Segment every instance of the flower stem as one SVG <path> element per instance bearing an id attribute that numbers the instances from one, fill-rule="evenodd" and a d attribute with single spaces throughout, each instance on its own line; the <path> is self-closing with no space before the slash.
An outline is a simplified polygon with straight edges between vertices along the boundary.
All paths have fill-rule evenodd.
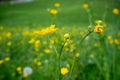
<path id="1" fill-rule="evenodd" d="M 60 67 L 60 63 L 62 51 L 67 41 L 67 39 L 63 44 L 60 50 L 58 57 L 58 80 L 61 80 L 61 72 L 59 71 L 61 71 Z"/>
<path id="2" fill-rule="evenodd" d="M 76 58 L 75 55 L 72 63 L 72 66 L 70 71 L 69 78 L 70 80 L 73 70 L 73 69 L 75 65 Z M 81 40 L 79 44 L 80 46 L 82 44 L 83 40 L 93 32 L 93 29 L 92 31 L 88 31 L 90 32 L 86 34 Z"/>

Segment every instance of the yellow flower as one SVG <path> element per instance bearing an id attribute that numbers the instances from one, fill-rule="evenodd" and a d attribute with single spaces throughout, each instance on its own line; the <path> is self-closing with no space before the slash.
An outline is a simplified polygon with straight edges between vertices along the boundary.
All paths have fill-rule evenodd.
<path id="1" fill-rule="evenodd" d="M 64 37 L 66 40 L 70 38 L 70 33 L 69 35 L 68 33 L 64 35 Z"/>
<path id="2" fill-rule="evenodd" d="M 10 59 L 10 57 L 5 57 L 5 61 L 9 61 Z"/>
<path id="3" fill-rule="evenodd" d="M 43 41 L 43 44 L 46 45 L 48 43 L 45 41 Z"/>
<path id="4" fill-rule="evenodd" d="M 102 33 L 103 31 L 103 26 L 101 25 L 97 25 L 96 27 L 95 25 L 94 32 L 97 33 Z"/>
<path id="5" fill-rule="evenodd" d="M 21 67 L 17 67 L 16 71 L 20 74 L 22 73 L 22 68 Z"/>
<path id="6" fill-rule="evenodd" d="M 117 39 L 115 39 L 114 42 L 117 46 L 118 45 L 120 44 L 120 41 Z"/>
<path id="7" fill-rule="evenodd" d="M 36 64 L 37 64 L 37 60 L 36 58 L 32 61 Z"/>
<path id="8" fill-rule="evenodd" d="M 109 44 L 113 44 L 115 42 L 112 40 L 113 39 L 109 40 Z"/>
<path id="9" fill-rule="evenodd" d="M 0 66 L 3 62 L 3 60 L 0 60 Z"/>
<path id="10" fill-rule="evenodd" d="M 119 13 L 119 9 L 115 8 L 113 10 L 113 14 L 118 15 Z"/>
<path id="11" fill-rule="evenodd" d="M 50 12 L 53 16 L 54 15 L 58 14 L 58 11 L 54 9 L 51 9 Z"/>
<path id="12" fill-rule="evenodd" d="M 32 38 L 31 41 L 30 39 L 28 43 L 31 44 L 35 42 L 35 39 Z"/>
<path id="13" fill-rule="evenodd" d="M 23 78 L 27 78 L 28 76 L 27 72 L 26 74 L 25 72 L 23 75 Z"/>
<path id="14" fill-rule="evenodd" d="M 80 56 L 80 53 L 76 53 L 75 56 L 78 57 Z"/>
<path id="15" fill-rule="evenodd" d="M 44 52 L 48 54 L 52 51 L 49 49 L 45 49 Z"/>
<path id="16" fill-rule="evenodd" d="M 41 66 L 42 63 L 39 61 L 37 63 L 38 66 Z"/>
<path id="17" fill-rule="evenodd" d="M 67 66 L 69 69 L 70 65 L 71 64 L 66 64 L 66 68 Z"/>
<path id="18" fill-rule="evenodd" d="M 9 41 L 8 43 L 7 41 L 7 46 L 11 46 L 12 44 L 13 43 Z"/>
<path id="19" fill-rule="evenodd" d="M 8 38 L 12 37 L 11 36 L 11 32 L 7 32 L 5 36 Z"/>
<path id="20" fill-rule="evenodd" d="M 86 2 L 84 5 L 83 3 L 83 8 L 87 9 L 89 6 Z"/>
<path id="21" fill-rule="evenodd" d="M 110 40 L 112 39 L 112 36 L 107 36 L 107 39 Z"/>
<path id="22" fill-rule="evenodd" d="M 58 29 L 54 27 L 56 26 L 54 25 L 50 25 L 50 26 L 41 30 L 34 30 L 33 33 L 35 35 L 39 35 L 44 36 L 56 31 Z"/>
<path id="23" fill-rule="evenodd" d="M 101 24 L 103 22 L 100 20 L 95 20 L 95 24 Z"/>
<path id="24" fill-rule="evenodd" d="M 60 5 L 59 3 L 55 3 L 54 5 L 57 9 L 58 7 L 59 9 Z"/>
<path id="25" fill-rule="evenodd" d="M 64 75 L 65 75 L 69 72 L 67 68 L 63 67 L 62 69 L 61 67 L 61 74 Z"/>

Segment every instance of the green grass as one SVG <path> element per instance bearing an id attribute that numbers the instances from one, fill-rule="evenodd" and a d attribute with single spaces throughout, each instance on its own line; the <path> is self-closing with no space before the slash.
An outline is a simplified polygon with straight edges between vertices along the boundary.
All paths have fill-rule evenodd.
<path id="1" fill-rule="evenodd" d="M 7 26 L 15 27 L 20 26 L 29 26 L 31 27 L 33 25 L 37 26 L 40 25 L 44 26 L 48 26 L 48 25 L 53 23 L 53 18 L 49 13 L 47 10 L 47 8 L 54 8 L 53 5 L 56 1 L 54 0 L 37 0 L 32 2 L 26 3 L 15 4 L 11 4 L 5 3 L 7 4 L 1 4 L 0 7 L 0 25 Z M 111 18 L 110 17 L 112 13 L 112 8 L 117 6 L 113 3 L 116 2 L 112 0 L 108 2 L 104 0 L 100 1 L 96 0 L 89 1 L 79 0 L 73 1 L 75 0 L 68 1 L 70 0 L 58 0 L 57 3 L 58 1 L 61 5 L 60 9 L 59 10 L 59 14 L 55 17 L 57 17 L 54 22 L 59 26 L 85 26 L 89 25 L 88 15 L 87 14 L 85 10 L 85 9 L 82 8 L 82 6 L 85 2 L 89 2 L 92 10 L 92 15 L 93 21 L 97 19 L 102 19 L 104 13 L 106 9 L 105 8 L 108 3 L 109 8 L 108 13 L 106 17 L 106 21 L 111 22 Z"/>

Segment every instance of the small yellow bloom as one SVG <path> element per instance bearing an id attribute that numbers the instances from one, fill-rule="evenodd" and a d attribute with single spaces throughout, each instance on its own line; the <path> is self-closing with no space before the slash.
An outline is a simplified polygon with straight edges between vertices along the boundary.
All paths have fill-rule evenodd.
<path id="1" fill-rule="evenodd" d="M 54 9 L 51 9 L 50 12 L 53 16 L 54 15 L 58 14 L 58 11 Z"/>
<path id="2" fill-rule="evenodd" d="M 78 57 L 80 56 L 80 53 L 76 53 L 75 56 Z"/>
<path id="3" fill-rule="evenodd" d="M 117 15 L 119 14 L 119 9 L 115 8 L 114 7 L 113 12 L 116 16 Z"/>
<path id="4" fill-rule="evenodd" d="M 45 41 L 43 41 L 43 44 L 46 45 L 48 43 Z"/>
<path id="5" fill-rule="evenodd" d="M 114 42 L 117 46 L 118 45 L 120 44 L 120 41 L 117 39 L 115 39 Z"/>
<path id="6" fill-rule="evenodd" d="M 52 51 L 49 49 L 45 49 L 44 52 L 48 54 Z"/>
<path id="7" fill-rule="evenodd" d="M 70 65 L 71 64 L 66 64 L 66 68 L 67 66 L 69 69 Z"/>
<path id="8" fill-rule="evenodd" d="M 32 61 L 36 64 L 37 64 L 37 60 L 36 58 Z"/>
<path id="9" fill-rule="evenodd" d="M 32 38 L 31 41 L 30 39 L 28 43 L 31 44 L 35 42 L 35 39 Z"/>
<path id="10" fill-rule="evenodd" d="M 61 74 L 64 75 L 65 75 L 69 72 L 67 68 L 63 67 L 62 69 L 61 67 Z"/>
<path id="11" fill-rule="evenodd" d="M 58 7 L 59 9 L 60 5 L 59 3 L 55 3 L 54 5 L 57 9 Z"/>
<path id="12" fill-rule="evenodd" d="M 70 38 L 70 33 L 69 35 L 68 33 L 64 35 L 64 37 L 66 40 Z"/>
<path id="13" fill-rule="evenodd" d="M 86 2 L 84 5 L 83 3 L 83 8 L 87 9 L 89 6 Z"/>
<path id="14" fill-rule="evenodd" d="M 7 32 L 5 36 L 8 38 L 12 37 L 11 36 L 11 32 Z"/>
<path id="15" fill-rule="evenodd" d="M 10 57 L 5 57 L 5 61 L 9 61 L 10 59 Z"/>
<path id="16" fill-rule="evenodd" d="M 102 22 L 102 20 L 95 20 L 95 24 L 101 24 Z"/>
<path id="17" fill-rule="evenodd" d="M 12 42 L 10 40 L 8 43 L 7 41 L 7 46 L 11 46 L 12 44 Z"/>
<path id="18" fill-rule="evenodd" d="M 97 33 L 102 33 L 103 31 L 103 26 L 99 25 L 97 25 L 96 27 L 95 25 L 94 32 Z"/>
<path id="19" fill-rule="evenodd" d="M 109 40 L 109 44 L 113 44 L 115 42 L 112 40 L 113 39 Z"/>
<path id="20" fill-rule="evenodd" d="M 3 60 L 0 60 L 0 66 L 3 62 Z"/>
<path id="21" fill-rule="evenodd" d="M 39 61 L 37 63 L 38 66 L 41 66 L 42 63 Z"/>
<path id="22" fill-rule="evenodd" d="M 27 78 L 28 76 L 27 72 L 26 74 L 25 72 L 23 75 L 23 78 Z"/>
<path id="23" fill-rule="evenodd" d="M 22 68 L 21 67 L 17 67 L 16 71 L 20 74 L 22 74 Z"/>
<path id="24" fill-rule="evenodd" d="M 112 39 L 112 36 L 107 36 L 107 39 L 110 40 Z"/>

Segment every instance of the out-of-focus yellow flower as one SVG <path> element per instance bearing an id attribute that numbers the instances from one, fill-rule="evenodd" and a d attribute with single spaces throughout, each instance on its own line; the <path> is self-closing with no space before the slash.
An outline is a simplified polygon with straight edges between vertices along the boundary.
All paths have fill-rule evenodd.
<path id="1" fill-rule="evenodd" d="M 95 24 L 101 24 L 102 22 L 102 20 L 95 20 Z"/>
<path id="2" fill-rule="evenodd" d="M 114 42 L 115 41 L 111 39 L 110 41 L 109 39 L 109 44 L 113 44 Z"/>
<path id="3" fill-rule="evenodd" d="M 40 47 L 40 40 L 36 40 L 35 43 L 35 50 L 38 51 Z"/>
<path id="4" fill-rule="evenodd" d="M 95 25 L 94 32 L 97 33 L 102 33 L 103 31 L 103 26 L 101 25 L 97 25 L 96 27 Z"/>
<path id="5" fill-rule="evenodd" d="M 45 28 L 41 30 L 34 30 L 33 33 L 35 35 L 39 35 L 44 36 L 56 31 L 58 29 L 54 27 L 56 26 L 54 25 L 50 25 L 50 27 Z"/>
<path id="6" fill-rule="evenodd" d="M 53 16 L 54 15 L 58 14 L 58 11 L 54 9 L 51 9 L 50 12 Z"/>
<path id="7" fill-rule="evenodd" d="M 28 76 L 27 72 L 26 74 L 25 72 L 23 75 L 23 78 L 27 78 Z"/>
<path id="8" fill-rule="evenodd" d="M 89 6 L 86 2 L 84 5 L 83 3 L 83 8 L 87 9 Z"/>
<path id="9" fill-rule="evenodd" d="M 75 56 L 78 57 L 80 56 L 80 53 L 76 53 Z"/>
<path id="10" fill-rule="evenodd" d="M 54 40 L 52 38 L 50 41 L 50 44 L 54 44 Z"/>
<path id="11" fill-rule="evenodd" d="M 90 58 L 94 58 L 94 54 L 90 54 L 89 56 Z"/>
<path id="12" fill-rule="evenodd" d="M 117 46 L 118 45 L 120 44 L 120 41 L 117 39 L 115 39 L 114 42 Z"/>
<path id="13" fill-rule="evenodd" d="M 38 66 L 41 66 L 42 64 L 39 60 L 37 63 Z"/>
<path id="14" fill-rule="evenodd" d="M 112 39 L 112 36 L 107 36 L 107 39 L 110 40 Z"/>
<path id="15" fill-rule="evenodd" d="M 8 43 L 7 41 L 7 46 L 11 46 L 12 44 L 12 42 L 10 40 Z"/>
<path id="16" fill-rule="evenodd" d="M 36 58 L 32 61 L 36 64 L 37 64 L 37 60 Z"/>
<path id="17" fill-rule="evenodd" d="M 10 59 L 10 57 L 5 57 L 5 61 L 9 61 Z"/>
<path id="18" fill-rule="evenodd" d="M 60 3 L 56 3 L 53 5 L 57 8 L 61 7 L 60 6 Z"/>
<path id="19" fill-rule="evenodd" d="M 3 62 L 3 60 L 0 60 L 0 66 Z"/>
<path id="20" fill-rule="evenodd" d="M 61 69 L 61 73 L 62 75 L 66 75 L 69 71 L 68 72 L 68 68 L 64 67 L 62 68 Z"/>
<path id="21" fill-rule="evenodd" d="M 44 52 L 48 54 L 52 53 L 51 52 L 51 50 L 49 49 L 45 49 Z"/>
<path id="22" fill-rule="evenodd" d="M 70 37 L 70 33 L 69 35 L 68 33 L 64 35 L 64 37 L 67 41 Z"/>
<path id="23" fill-rule="evenodd" d="M 120 36 L 120 31 L 116 34 L 119 36 Z"/>
<path id="24" fill-rule="evenodd" d="M 69 69 L 70 65 L 71 64 L 66 64 L 66 68 L 67 66 Z"/>
<path id="25" fill-rule="evenodd" d="M 48 43 L 45 41 L 43 41 L 43 44 L 46 45 Z"/>
<path id="26" fill-rule="evenodd" d="M 11 32 L 7 32 L 5 35 L 6 38 L 10 38 L 11 36 Z"/>
<path id="27" fill-rule="evenodd" d="M 30 39 L 28 43 L 31 44 L 35 42 L 35 39 L 33 37 L 31 40 Z"/>
<path id="28" fill-rule="evenodd" d="M 113 14 L 118 15 L 119 13 L 119 9 L 115 8 L 113 10 Z"/>
<path id="29" fill-rule="evenodd" d="M 21 67 L 17 67 L 16 71 L 20 74 L 22 74 L 22 68 Z"/>

